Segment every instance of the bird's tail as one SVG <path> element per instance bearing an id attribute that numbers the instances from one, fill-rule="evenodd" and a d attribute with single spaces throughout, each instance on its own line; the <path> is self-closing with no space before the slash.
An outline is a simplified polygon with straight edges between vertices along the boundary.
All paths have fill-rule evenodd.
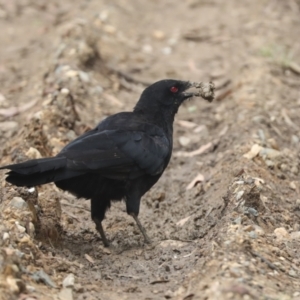
<path id="1" fill-rule="evenodd" d="M 5 180 L 15 185 L 20 186 L 26 186 L 30 187 L 40 185 L 65 179 L 80 175 L 81 173 L 77 171 L 67 170 L 67 159 L 64 157 L 53 157 L 49 158 L 46 158 L 30 160 L 22 163 L 14 164 L 0 167 L 0 169 L 9 169 L 8 175 Z"/>

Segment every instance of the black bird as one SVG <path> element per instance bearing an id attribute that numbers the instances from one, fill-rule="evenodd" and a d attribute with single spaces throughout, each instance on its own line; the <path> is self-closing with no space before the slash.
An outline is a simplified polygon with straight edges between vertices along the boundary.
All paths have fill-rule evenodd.
<path id="1" fill-rule="evenodd" d="M 142 233 L 146 242 L 151 242 L 138 218 L 141 197 L 156 183 L 163 173 L 170 160 L 173 142 L 173 121 L 179 107 L 185 100 L 194 96 L 201 96 L 209 101 L 213 99 L 214 86 L 210 83 L 208 85 L 175 80 L 160 80 L 145 89 L 132 112 L 122 112 L 108 117 L 91 130 L 80 136 L 65 146 L 59 154 L 54 157 L 31 160 L 21 163 L 4 166 L 0 169 L 10 169 L 6 181 L 15 185 L 31 187 L 53 182 L 61 189 L 70 192 L 78 197 L 91 199 L 91 216 L 93 220 L 105 246 L 109 245 L 102 226 L 106 210 L 110 207 L 112 201 L 125 200 L 127 213 L 133 217 Z M 185 92 L 191 87 L 201 88 L 198 92 Z"/>

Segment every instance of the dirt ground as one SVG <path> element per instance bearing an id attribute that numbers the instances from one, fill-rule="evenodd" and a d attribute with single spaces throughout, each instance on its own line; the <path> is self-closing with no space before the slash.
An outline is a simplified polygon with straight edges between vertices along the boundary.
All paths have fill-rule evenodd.
<path id="1" fill-rule="evenodd" d="M 152 245 L 146 245 L 132 218 L 126 214 L 124 203 L 114 203 L 103 224 L 112 246 L 104 248 L 91 220 L 89 202 L 61 191 L 51 184 L 32 189 L 14 187 L 5 182 L 5 170 L 0 173 L 0 299 L 54 299 L 58 300 L 91 299 L 300 299 L 300 183 L 299 179 L 300 155 L 300 42 L 300 0 L 294 0 L 227 0 L 144 1 L 112 0 L 51 1 L 37 0 L 0 0 L 0 165 L 32 158 L 56 155 L 65 144 L 92 127 L 108 115 L 124 110 L 131 110 L 145 86 L 160 79 L 169 78 L 197 81 L 213 80 L 217 88 L 215 101 L 210 103 L 198 98 L 185 103 L 179 111 L 174 126 L 174 147 L 171 162 L 161 179 L 142 199 L 140 219 L 153 241 Z"/>

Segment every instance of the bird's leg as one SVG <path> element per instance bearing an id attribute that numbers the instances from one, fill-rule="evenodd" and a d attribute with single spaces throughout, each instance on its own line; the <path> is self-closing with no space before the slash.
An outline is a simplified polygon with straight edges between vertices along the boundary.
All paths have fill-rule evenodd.
<path id="1" fill-rule="evenodd" d="M 93 222 L 94 221 L 96 225 L 96 229 L 99 233 L 101 237 L 103 243 L 105 247 L 109 247 L 109 242 L 107 238 L 106 237 L 105 233 L 103 229 L 102 222 L 96 218 L 93 218 Z"/>
<path id="2" fill-rule="evenodd" d="M 136 214 L 134 213 L 130 213 L 130 214 L 134 219 L 136 223 L 144 237 L 145 242 L 148 244 L 152 243 L 151 242 L 151 241 L 146 232 L 146 231 L 139 220 Z"/>
<path id="3" fill-rule="evenodd" d="M 109 247 L 109 242 L 107 238 L 103 229 L 102 222 L 104 218 L 106 209 L 111 206 L 110 205 L 110 201 L 106 199 L 100 199 L 103 201 L 99 201 L 99 199 L 93 198 L 91 200 L 91 217 L 93 221 L 94 221 L 96 225 L 96 229 L 99 233 L 101 237 L 103 243 L 105 247 Z"/>

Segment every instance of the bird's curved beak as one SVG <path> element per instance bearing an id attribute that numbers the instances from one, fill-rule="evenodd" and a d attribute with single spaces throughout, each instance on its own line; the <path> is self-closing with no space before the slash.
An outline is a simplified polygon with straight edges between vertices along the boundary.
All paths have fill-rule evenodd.
<path id="1" fill-rule="evenodd" d="M 215 87 L 213 83 L 211 82 L 206 83 L 202 82 L 199 83 L 195 82 L 188 82 L 186 88 L 186 89 L 182 94 L 185 100 L 186 99 L 193 97 L 201 97 L 206 100 L 210 102 L 212 102 L 214 98 L 214 91 Z M 188 90 L 192 88 L 196 88 L 198 90 L 194 91 L 190 91 Z"/>

